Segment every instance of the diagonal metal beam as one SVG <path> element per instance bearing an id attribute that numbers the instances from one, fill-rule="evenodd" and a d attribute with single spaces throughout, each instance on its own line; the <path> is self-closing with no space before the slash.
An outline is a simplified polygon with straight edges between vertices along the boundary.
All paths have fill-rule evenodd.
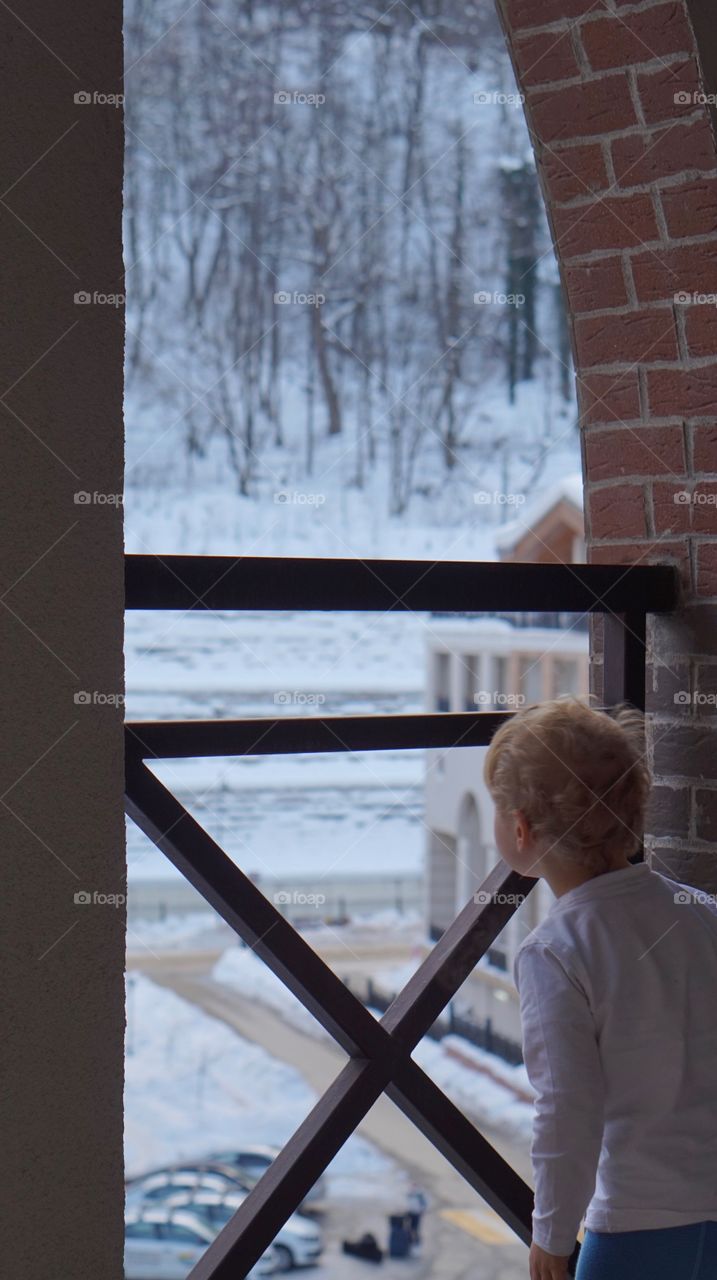
<path id="1" fill-rule="evenodd" d="M 140 760 L 130 756 L 127 761 L 126 810 L 133 820 L 299 1000 L 349 1055 L 394 1055 L 389 1037 L 348 988 L 180 803 Z"/>
<path id="2" fill-rule="evenodd" d="M 127 755 L 126 808 L 134 821 L 350 1055 L 381 1055 L 391 1061 L 410 1053 L 431 1026 L 509 919 L 521 899 L 536 883 L 499 864 L 433 949 L 379 1023 L 272 904 L 139 758 Z"/>
<path id="3" fill-rule="evenodd" d="M 386 1094 L 406 1116 L 443 1155 L 463 1178 L 504 1221 L 524 1243 L 530 1244 L 532 1228 L 533 1193 L 521 1177 L 499 1154 L 465 1115 L 415 1062 L 409 1060 L 397 1068 L 395 1076 L 386 1088 Z"/>
<path id="4" fill-rule="evenodd" d="M 383 1054 L 392 1057 L 401 1049 L 408 1054 L 424 1036 L 535 883 L 498 863 L 482 886 L 446 932 L 378 1023 L 294 928 L 139 758 L 129 756 L 127 763 L 127 810 L 134 821 L 341 1045 L 349 1054 Z"/>
<path id="5" fill-rule="evenodd" d="M 468 1119 L 414 1061 L 398 1066 L 394 1079 L 385 1089 L 386 1094 L 444 1156 L 464 1179 L 501 1218 L 526 1245 L 531 1244 L 532 1230 L 533 1192 L 514 1169 L 502 1158 Z M 581 1246 L 577 1242 L 567 1267 L 569 1274 L 574 1275 Z"/>
<path id="6" fill-rule="evenodd" d="M 506 864 L 499 863 L 490 873 L 480 888 L 439 940 L 383 1016 L 380 1024 L 410 1052 L 424 1035 L 471 972 L 536 882 L 509 869 Z"/>
<path id="7" fill-rule="evenodd" d="M 455 1165 L 510 1225 L 524 1235 L 529 1189 L 476 1130 L 411 1060 L 409 1055 L 512 913 L 508 890 L 517 893 L 524 879 L 498 866 L 481 889 L 482 902 L 471 902 L 419 969 L 407 998 L 405 989 L 378 1023 L 303 939 L 137 757 L 129 755 L 127 765 L 127 806 L 129 814 L 303 1003 L 353 1058 L 287 1145 L 193 1273 L 193 1280 L 233 1278 L 253 1265 L 382 1092 L 386 1091 L 422 1130 Z"/>
<path id="8" fill-rule="evenodd" d="M 389 1097 L 526 1245 L 530 1242 L 533 1192 L 474 1126 L 410 1057 L 396 1069 L 387 1061 L 350 1060 L 280 1152 L 245 1201 L 191 1273 L 191 1280 L 235 1280 L 253 1265 L 277 1235 L 289 1213 L 295 1210 L 383 1092 Z"/>
<path id="9" fill-rule="evenodd" d="M 354 1059 L 347 1064 L 277 1156 L 245 1201 L 191 1273 L 191 1280 L 235 1280 L 246 1273 L 275 1238 L 290 1212 L 295 1211 L 339 1150 L 384 1091 L 525 1244 L 530 1242 L 533 1193 L 521 1178 L 417 1064 L 407 1058 L 391 1080 L 392 1067 L 386 1060 L 374 1061 Z"/>
<path id="10" fill-rule="evenodd" d="M 352 1059 L 345 1066 L 292 1137 L 279 1153 L 239 1209 L 210 1246 L 192 1271 L 189 1280 L 240 1280 L 272 1242 L 290 1214 L 295 1211 L 328 1165 L 384 1090 L 390 1078 L 392 1067 L 388 1061 Z"/>

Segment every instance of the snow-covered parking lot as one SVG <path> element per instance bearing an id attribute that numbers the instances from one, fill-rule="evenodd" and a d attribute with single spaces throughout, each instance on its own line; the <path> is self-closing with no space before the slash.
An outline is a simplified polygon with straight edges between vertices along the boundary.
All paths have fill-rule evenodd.
<path id="1" fill-rule="evenodd" d="M 128 1052 L 126 1072 L 126 1166 L 128 1178 L 168 1162 L 207 1156 L 212 1150 L 258 1144 L 283 1145 L 310 1110 L 317 1098 L 298 1071 L 268 1054 L 261 1046 L 248 1042 L 220 1022 L 135 971 L 128 978 Z M 403 1178 L 398 1168 L 362 1138 L 354 1135 L 337 1156 L 328 1173 L 329 1195 L 334 1182 L 340 1180 L 342 1193 L 358 1196 L 370 1186 L 372 1196 L 382 1187 L 388 1195 L 400 1193 Z"/>

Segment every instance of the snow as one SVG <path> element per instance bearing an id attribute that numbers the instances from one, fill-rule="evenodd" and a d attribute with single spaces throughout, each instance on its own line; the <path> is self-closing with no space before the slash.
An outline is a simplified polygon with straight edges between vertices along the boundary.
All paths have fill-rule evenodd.
<path id="1" fill-rule="evenodd" d="M 228 939 L 233 942 L 236 936 L 227 924 L 207 905 L 206 909 L 182 914 L 171 914 L 162 920 L 133 920 L 127 938 L 128 951 L 134 952 L 146 949 L 156 953 L 178 950 L 211 949 L 225 947 Z M 393 942 L 402 942 L 407 946 L 418 945 L 423 936 L 423 920 L 420 914 L 388 908 L 353 917 L 349 932 L 346 928 L 339 930 L 320 921 L 313 927 L 302 926 L 301 930 L 315 948 L 336 943 L 337 933 L 351 945 L 358 945 L 365 949 L 384 945 L 388 933 Z"/>
<path id="2" fill-rule="evenodd" d="M 381 458 L 362 489 L 351 486 L 342 462 L 347 452 L 347 440 L 321 439 L 319 460 L 313 476 L 306 477 L 301 460 L 292 450 L 274 453 L 258 475 L 254 496 L 241 497 L 234 491 L 218 441 L 209 447 L 205 458 L 188 462 L 175 432 L 156 432 L 157 407 L 139 404 L 131 392 L 127 404 L 129 456 L 125 502 L 126 550 L 131 553 L 344 557 L 490 561 L 496 559 L 496 537 L 517 508 L 499 497 L 507 491 L 519 502 L 546 493 L 562 475 L 574 474 L 579 463 L 579 442 L 574 427 L 574 406 L 547 399 L 545 390 L 538 382 L 519 385 L 514 406 L 507 403 L 503 392 L 489 391 L 474 400 L 466 427 L 467 444 L 452 476 L 443 475 L 434 449 L 428 455 L 426 484 L 418 485 L 407 512 L 398 517 L 386 511 L 387 461 Z M 503 453 L 484 445 L 486 437 L 510 443 L 508 468 Z M 547 414 L 558 437 L 549 445 L 545 436 Z M 321 505 L 297 500 L 307 493 L 321 496 Z M 276 503 L 276 490 L 293 495 L 296 500 Z M 491 495 L 488 502 L 475 499 L 478 493 Z M 520 524 L 528 507 L 520 505 Z M 538 461 L 543 474 L 533 476 Z"/>
<path id="3" fill-rule="evenodd" d="M 410 776 L 392 777 L 390 765 L 384 778 L 382 761 L 373 761 L 369 771 L 354 759 L 338 777 L 330 762 L 328 783 L 315 776 L 312 786 L 312 769 L 296 761 L 291 775 L 288 767 L 282 783 L 256 768 L 254 788 L 250 789 L 245 775 L 240 786 L 234 787 L 235 777 L 252 768 L 244 762 L 203 761 L 197 766 L 206 781 L 190 787 L 186 775 L 193 761 L 183 768 L 153 766 L 155 771 L 228 854 L 245 872 L 281 883 L 299 876 L 313 878 L 318 892 L 322 882 L 340 875 L 417 875 L 422 864 L 424 845 L 422 778 L 422 753 L 415 752 Z M 169 861 L 132 823 L 128 825 L 128 878 L 153 879 L 180 875 Z M 314 767 L 320 772 L 323 762 L 320 758 Z"/>
<path id="4" fill-rule="evenodd" d="M 390 937 L 392 943 L 400 942 L 407 946 L 412 944 L 418 947 L 423 940 L 424 932 L 423 916 L 414 913 L 387 908 L 362 915 L 358 914 L 349 925 L 338 930 L 334 926 L 326 927 L 320 924 L 311 931 L 312 944 L 318 946 L 324 941 L 331 940 L 335 942 L 338 935 L 343 943 L 351 945 L 357 944 L 365 949 L 374 946 L 378 948 L 385 946 L 387 937 Z"/>
<path id="5" fill-rule="evenodd" d="M 231 613 L 129 611 L 126 629 L 128 709 L 134 718 L 146 714 L 160 679 L 162 694 L 170 694 L 188 716 L 199 715 L 191 700 L 207 707 L 215 699 L 227 698 L 226 714 L 241 714 L 243 707 L 264 715 L 296 714 L 296 704 L 276 700 L 281 693 L 322 693 L 329 705 L 348 693 L 357 698 L 386 694 L 417 695 L 424 632 L 431 626 L 429 617 L 406 612 L 375 614 L 314 612 L 299 614 L 280 611 L 265 614 L 248 611 Z M 386 656 L 399 647 L 408 661 L 400 666 L 386 664 Z M 302 710 L 311 713 L 312 703 L 302 704 Z"/>
<path id="6" fill-rule="evenodd" d="M 272 1009 L 298 1030 L 313 1035 L 322 1036 L 326 1034 L 314 1017 L 288 990 L 276 975 L 248 947 L 238 946 L 224 952 L 212 970 L 212 979 L 232 988 Z"/>
<path id="7" fill-rule="evenodd" d="M 502 1130 L 522 1140 L 530 1136 L 533 1107 L 516 1096 L 515 1089 L 532 1094 L 524 1066 L 511 1067 L 492 1055 L 478 1049 L 460 1037 L 448 1036 L 439 1042 L 424 1038 L 413 1052 L 413 1058 L 456 1104 L 466 1110 L 476 1121 Z M 248 995 L 277 1012 L 293 1026 L 306 1034 L 322 1037 L 328 1035 L 316 1020 L 286 989 L 280 981 L 248 947 L 227 950 L 217 962 L 212 972 L 214 980 Z M 395 980 L 395 987 L 383 981 L 385 974 L 377 976 L 377 985 L 388 990 L 398 990 L 415 970 L 417 962 L 385 971 Z M 458 1048 L 462 1056 L 472 1058 L 477 1066 L 474 1070 L 451 1057 L 450 1047 Z M 499 1075 L 503 1083 L 490 1078 Z"/>
<path id="8" fill-rule="evenodd" d="M 253 1144 L 283 1145 L 306 1116 L 318 1098 L 297 1069 L 278 1060 L 174 994 L 136 973 L 128 977 L 128 1048 L 125 1090 L 125 1147 L 128 1178 L 171 1161 L 204 1157 L 216 1149 Z M 350 1188 L 353 1195 L 376 1194 L 377 1181 L 393 1187 L 401 1183 L 401 1174 L 393 1164 L 362 1137 L 353 1134 L 327 1170 L 329 1194 Z"/>
<path id="9" fill-rule="evenodd" d="M 531 1138 L 533 1119 L 533 1106 L 517 1098 L 510 1085 L 532 1093 L 523 1067 L 510 1068 L 494 1055 L 482 1052 L 460 1037 L 449 1035 L 439 1042 L 425 1038 L 411 1055 L 440 1088 L 462 1109 L 478 1122 L 523 1142 Z M 462 1056 L 475 1056 L 477 1070 L 473 1070 L 460 1062 L 451 1059 L 448 1050 L 452 1047 L 457 1048 Z M 492 1079 L 488 1073 L 501 1075 L 505 1085 Z"/>
<path id="10" fill-rule="evenodd" d="M 196 475 L 182 476 L 180 462 L 166 455 L 160 439 L 149 448 L 158 452 L 167 471 L 164 485 L 142 483 L 129 471 L 125 501 L 126 551 L 132 554 L 179 554 L 184 549 L 203 555 L 307 556 L 381 558 L 494 560 L 493 528 L 497 521 L 488 521 L 474 501 L 473 492 L 483 488 L 483 475 L 472 471 L 460 481 L 460 505 L 450 491 L 416 502 L 416 511 L 404 519 L 382 514 L 383 478 L 363 490 L 343 490 L 331 468 L 330 453 L 324 470 L 312 481 L 302 480 L 298 470 L 287 489 L 298 493 L 320 488 L 327 499 L 321 508 L 295 503 L 274 505 L 272 493 L 261 492 L 254 498 L 238 498 L 227 478 L 219 482 L 208 465 Z"/>
<path id="11" fill-rule="evenodd" d="M 131 919 L 128 925 L 127 951 L 147 950 L 153 953 L 193 949 L 203 946 L 221 945 L 226 939 L 229 929 L 213 912 L 207 903 L 206 910 L 179 915 L 171 915 L 162 920 Z"/>
<path id="12" fill-rule="evenodd" d="M 140 612 L 127 615 L 127 719 L 232 717 L 420 711 L 423 703 L 424 635 L 431 622 L 410 613 L 367 614 L 169 614 Z M 422 860 L 422 751 L 174 760 L 153 764 L 153 770 L 245 870 L 272 877 L 382 871 L 416 874 Z M 177 878 L 178 873 L 130 822 L 128 826 L 129 878 Z"/>

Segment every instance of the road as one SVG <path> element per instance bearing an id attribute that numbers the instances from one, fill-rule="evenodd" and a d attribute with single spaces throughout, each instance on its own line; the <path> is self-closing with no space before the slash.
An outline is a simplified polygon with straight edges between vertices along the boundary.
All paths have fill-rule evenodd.
<path id="1" fill-rule="evenodd" d="M 422 1256 L 409 1261 L 387 1261 L 380 1272 L 388 1280 L 399 1276 L 438 1280 L 527 1280 L 527 1250 L 445 1160 L 388 1099 L 382 1096 L 361 1123 L 359 1132 L 407 1170 L 429 1193 L 432 1209 L 426 1216 Z M 297 1068 L 317 1093 L 323 1093 L 346 1061 L 343 1051 L 328 1040 L 307 1035 L 284 1021 L 279 1014 L 212 980 L 211 971 L 218 954 L 213 952 L 134 954 L 127 965 L 140 968 L 146 975 L 230 1026 L 246 1039 L 261 1045 L 267 1052 Z M 328 1248 L 325 1260 L 332 1280 L 353 1280 L 366 1274 L 366 1264 L 342 1256 L 339 1237 L 353 1237 L 371 1229 L 381 1243 L 386 1241 L 386 1204 L 363 1201 L 333 1201 L 326 1226 Z M 530 1174 L 528 1152 L 515 1147 L 503 1134 L 482 1126 L 482 1131 L 504 1158 L 527 1179 Z"/>

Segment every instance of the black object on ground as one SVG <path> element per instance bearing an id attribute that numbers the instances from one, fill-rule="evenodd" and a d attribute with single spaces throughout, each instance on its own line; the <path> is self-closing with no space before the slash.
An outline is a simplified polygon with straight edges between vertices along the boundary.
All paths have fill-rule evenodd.
<path id="1" fill-rule="evenodd" d="M 383 1251 L 379 1246 L 375 1236 L 371 1233 L 366 1233 L 357 1241 L 343 1241 L 342 1249 L 345 1254 L 376 1264 L 383 1262 Z"/>

